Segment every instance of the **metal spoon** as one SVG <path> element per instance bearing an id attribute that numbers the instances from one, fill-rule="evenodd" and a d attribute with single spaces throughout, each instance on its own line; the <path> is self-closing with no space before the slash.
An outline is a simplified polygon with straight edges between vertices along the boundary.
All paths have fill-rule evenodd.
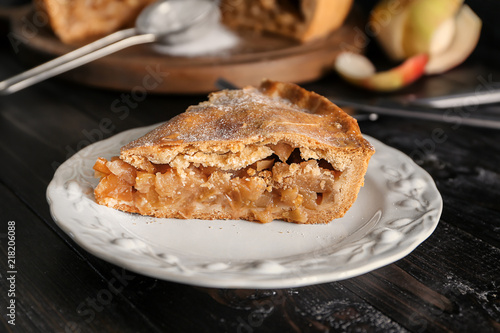
<path id="1" fill-rule="evenodd" d="M 123 49 L 134 45 L 157 42 L 164 44 L 179 44 L 193 40 L 210 31 L 212 27 L 216 25 L 219 19 L 219 11 L 216 2 L 208 0 L 160 0 L 145 8 L 138 17 L 133 28 L 122 30 L 114 33 L 41 65 L 0 82 L 0 94 L 4 95 L 16 92 L 44 80 Z"/>

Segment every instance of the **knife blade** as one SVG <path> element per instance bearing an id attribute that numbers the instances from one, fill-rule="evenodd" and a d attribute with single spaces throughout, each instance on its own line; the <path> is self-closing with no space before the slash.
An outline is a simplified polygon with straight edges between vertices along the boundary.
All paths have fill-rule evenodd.
<path id="1" fill-rule="evenodd" d="M 473 115 L 471 111 L 467 114 L 463 113 L 462 115 L 456 114 L 456 110 L 452 109 L 448 109 L 447 111 L 427 109 L 405 108 L 404 106 L 395 104 L 387 105 L 380 103 L 376 105 L 367 103 L 362 103 L 334 98 L 328 98 L 334 103 L 342 107 L 350 107 L 358 111 L 373 113 L 379 115 L 383 115 L 400 117 L 414 119 L 428 120 L 456 125 L 464 125 L 485 128 L 500 129 L 500 117 L 490 117 L 483 115 Z"/>

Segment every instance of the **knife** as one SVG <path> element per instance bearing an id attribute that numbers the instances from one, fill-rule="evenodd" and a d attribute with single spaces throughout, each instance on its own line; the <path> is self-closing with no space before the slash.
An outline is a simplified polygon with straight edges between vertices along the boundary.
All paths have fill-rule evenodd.
<path id="1" fill-rule="evenodd" d="M 415 119 L 427 120 L 441 122 L 456 125 L 464 125 L 485 128 L 500 129 L 500 117 L 490 117 L 483 115 L 477 115 L 473 116 L 471 111 L 464 115 L 457 115 L 454 109 L 450 109 L 444 112 L 441 110 L 437 111 L 432 109 L 418 108 L 407 108 L 402 105 L 397 105 L 380 103 L 377 105 L 366 103 L 362 103 L 334 98 L 328 98 L 336 104 L 342 107 L 351 107 L 358 111 L 373 113 L 379 115 L 384 115 Z"/>
<path id="2" fill-rule="evenodd" d="M 409 104 L 423 107 L 438 108 L 448 108 L 461 107 L 473 105 L 491 104 L 500 102 L 500 89 L 493 89 L 488 91 L 480 92 L 470 92 L 443 96 L 423 98 L 419 98 L 412 100 L 408 100 Z"/>

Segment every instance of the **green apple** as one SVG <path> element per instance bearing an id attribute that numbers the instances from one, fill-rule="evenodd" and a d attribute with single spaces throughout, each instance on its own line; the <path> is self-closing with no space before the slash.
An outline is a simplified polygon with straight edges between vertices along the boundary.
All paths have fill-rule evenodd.
<path id="1" fill-rule="evenodd" d="M 421 53 L 438 54 L 446 49 L 453 38 L 455 31 L 454 19 L 464 0 L 416 0 L 408 4 L 408 13 L 404 28 L 403 48 L 407 57 Z"/>
<path id="2" fill-rule="evenodd" d="M 474 49 L 478 42 L 481 29 L 481 21 L 469 7 L 463 4 L 463 0 L 381 0 L 374 8 L 371 13 L 369 22 L 371 31 L 385 52 L 392 60 L 401 61 L 423 53 L 428 54 L 429 58 L 425 73 L 430 74 L 442 73 L 462 63 Z"/>

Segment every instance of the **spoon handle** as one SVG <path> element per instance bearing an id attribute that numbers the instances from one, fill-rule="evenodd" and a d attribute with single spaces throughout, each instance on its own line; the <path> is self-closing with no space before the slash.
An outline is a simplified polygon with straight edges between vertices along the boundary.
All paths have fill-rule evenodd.
<path id="1" fill-rule="evenodd" d="M 153 42 L 157 39 L 155 34 L 138 34 L 134 27 L 129 29 L 121 30 L 75 50 L 22 73 L 0 82 L 0 95 L 5 95 L 16 92 L 44 80 L 105 56 L 134 45 Z"/>

